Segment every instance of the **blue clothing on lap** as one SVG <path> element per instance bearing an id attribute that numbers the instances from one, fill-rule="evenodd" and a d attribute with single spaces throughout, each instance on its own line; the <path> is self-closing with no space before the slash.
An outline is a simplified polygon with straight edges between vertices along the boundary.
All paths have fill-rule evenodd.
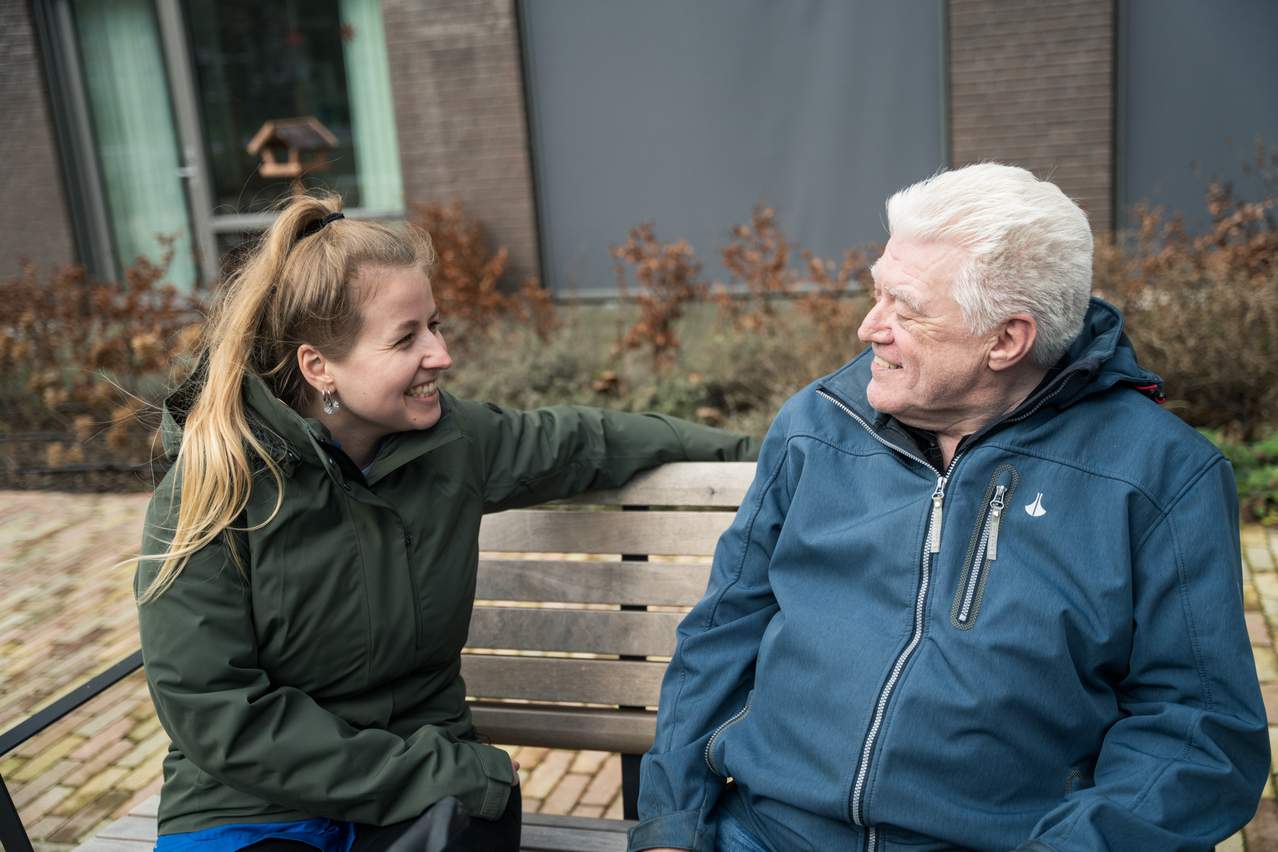
<path id="1" fill-rule="evenodd" d="M 349 852 L 357 835 L 354 823 L 323 818 L 313 818 L 299 821 L 226 825 L 190 832 L 162 835 L 158 837 L 154 852 L 233 852 L 267 839 L 281 839 L 309 844 L 324 852 Z"/>

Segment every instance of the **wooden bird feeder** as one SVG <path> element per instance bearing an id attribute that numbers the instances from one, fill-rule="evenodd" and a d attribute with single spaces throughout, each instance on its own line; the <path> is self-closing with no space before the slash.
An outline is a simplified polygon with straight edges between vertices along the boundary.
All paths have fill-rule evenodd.
<path id="1" fill-rule="evenodd" d="M 338 140 L 334 134 L 313 116 L 269 120 L 264 123 L 247 146 L 248 153 L 260 157 L 259 173 L 266 178 L 292 178 L 295 194 L 304 191 L 300 180 L 305 174 L 326 170 L 332 166 L 324 153 L 337 147 Z"/>

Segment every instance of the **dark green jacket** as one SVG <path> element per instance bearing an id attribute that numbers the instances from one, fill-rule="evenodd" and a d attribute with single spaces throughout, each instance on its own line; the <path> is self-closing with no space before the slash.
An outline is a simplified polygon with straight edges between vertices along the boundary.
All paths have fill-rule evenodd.
<path id="1" fill-rule="evenodd" d="M 254 428 L 285 472 L 282 506 L 268 524 L 277 491 L 265 468 L 254 480 L 251 497 L 235 537 L 247 571 L 239 574 L 221 539 L 197 552 L 167 592 L 138 609 L 146 676 L 161 721 L 173 743 L 165 762 L 159 822 L 164 835 L 241 822 L 283 821 L 318 816 L 383 825 L 413 817 L 444 796 L 457 795 L 471 814 L 491 820 L 503 812 L 514 777 L 506 753 L 476 740 L 459 671 L 475 590 L 480 515 L 622 483 L 642 468 L 670 461 L 754 458 L 756 447 L 752 440 L 658 415 L 639 415 L 568 406 L 525 412 L 443 396 L 444 415 L 434 428 L 386 437 L 366 478 L 338 453 L 326 451 L 327 431 L 316 421 L 302 418 L 253 378 L 244 388 Z M 157 569 L 176 519 L 179 471 L 175 468 L 157 488 L 148 511 L 136 588 L 143 589 Z M 175 453 L 194 379 L 166 402 L 166 449 Z"/>

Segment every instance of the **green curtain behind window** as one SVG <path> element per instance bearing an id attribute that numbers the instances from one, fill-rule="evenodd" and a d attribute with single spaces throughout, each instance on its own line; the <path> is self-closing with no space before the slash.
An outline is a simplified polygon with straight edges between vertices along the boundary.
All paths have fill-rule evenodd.
<path id="1" fill-rule="evenodd" d="M 361 196 L 360 206 L 366 209 L 397 212 L 404 207 L 403 193 L 384 29 L 379 0 L 341 0 L 340 11 L 343 28 L 344 59 L 356 162 Z"/>
<path id="2" fill-rule="evenodd" d="M 180 160 L 152 0 L 75 0 L 74 7 L 88 96 L 118 262 L 125 267 L 140 255 L 158 262 L 165 249 L 158 236 L 176 236 L 175 251 L 168 277 L 177 286 L 190 289 L 196 278 L 188 214 L 179 172 Z"/>

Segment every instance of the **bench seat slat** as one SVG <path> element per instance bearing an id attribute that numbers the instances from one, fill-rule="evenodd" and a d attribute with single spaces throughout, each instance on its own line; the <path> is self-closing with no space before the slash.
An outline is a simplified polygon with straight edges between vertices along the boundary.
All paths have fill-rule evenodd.
<path id="1" fill-rule="evenodd" d="M 478 607 L 473 611 L 467 646 L 475 648 L 548 651 L 645 656 L 671 656 L 675 648 L 676 628 L 683 617 L 680 613 L 495 607 Z"/>
<path id="2" fill-rule="evenodd" d="M 562 502 L 595 505 L 677 506 L 735 508 L 739 506 L 754 477 L 755 464 L 750 462 L 686 462 L 669 464 L 638 474 L 624 488 L 591 492 Z"/>
<path id="3" fill-rule="evenodd" d="M 154 846 L 154 840 L 122 840 L 110 839 L 97 836 L 91 838 L 77 848 L 77 852 L 149 852 Z"/>
<path id="4" fill-rule="evenodd" d="M 535 814 L 524 814 L 520 848 L 526 852 L 625 852 L 627 845 L 627 829 L 634 825 L 634 821 L 608 820 Z"/>
<path id="5" fill-rule="evenodd" d="M 567 552 L 711 556 L 719 537 L 732 521 L 735 513 L 717 511 L 695 512 L 660 511 L 640 512 L 601 511 L 597 512 L 541 510 L 531 509 L 509 511 L 484 516 L 479 538 L 480 550 L 495 552 Z"/>
<path id="6" fill-rule="evenodd" d="M 656 706 L 665 662 L 595 660 L 462 654 L 462 669 L 467 695 L 479 698 L 510 698 L 537 701 L 560 701 L 637 706 Z"/>
<path id="7" fill-rule="evenodd" d="M 641 605 L 692 606 L 702 597 L 708 583 L 710 564 L 622 562 L 616 561 L 485 559 L 480 561 L 476 597 L 482 600 L 587 603 Z"/>
<path id="8" fill-rule="evenodd" d="M 105 839 L 129 841 L 147 841 L 153 843 L 157 835 L 156 820 L 154 816 L 135 815 L 131 813 L 115 821 L 99 832 L 98 837 Z"/>

